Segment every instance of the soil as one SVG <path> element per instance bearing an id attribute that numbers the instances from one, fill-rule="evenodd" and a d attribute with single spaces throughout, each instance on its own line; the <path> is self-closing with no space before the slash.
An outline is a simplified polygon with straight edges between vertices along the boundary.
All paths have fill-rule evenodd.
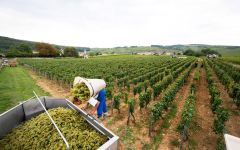
<path id="1" fill-rule="evenodd" d="M 41 76 L 29 69 L 28 69 L 30 76 L 34 79 L 38 86 L 40 86 L 44 91 L 48 92 L 51 96 L 61 98 L 70 98 L 70 89 L 66 87 L 64 87 L 60 85 L 56 82 L 54 81 Z"/>
<path id="2" fill-rule="evenodd" d="M 228 133 L 235 136 L 240 137 L 240 129 L 239 131 L 240 123 L 240 111 L 237 107 L 233 101 L 233 100 L 229 95 L 225 87 L 220 81 L 214 71 L 213 72 L 213 78 L 220 92 L 220 97 L 223 101 L 223 107 L 228 109 L 230 112 L 230 117 L 228 121 L 227 121 L 225 125 Z"/>
<path id="3" fill-rule="evenodd" d="M 184 84 L 183 86 L 177 94 L 176 93 L 175 101 L 177 105 L 177 112 L 175 117 L 173 118 L 175 119 L 170 120 L 170 127 L 166 130 L 165 130 L 162 142 L 161 143 L 159 146 L 160 149 L 173 149 L 175 148 L 171 145 L 171 141 L 175 139 L 180 139 L 179 133 L 176 130 L 177 126 L 181 119 L 181 116 L 184 105 L 187 98 L 189 94 L 190 90 L 191 84 L 193 81 L 193 79 L 195 71 L 193 70 L 190 74 L 187 80 Z"/>
<path id="4" fill-rule="evenodd" d="M 201 68 L 200 71 L 200 78 L 199 82 L 197 86 L 196 95 L 196 118 L 195 118 L 198 128 L 195 132 L 191 132 L 190 136 L 189 138 L 197 142 L 196 150 L 197 149 L 207 150 L 210 149 L 216 149 L 216 147 L 217 137 L 212 128 L 213 124 L 214 115 L 213 114 L 210 107 L 210 97 L 207 85 L 208 85 L 204 68 Z"/>

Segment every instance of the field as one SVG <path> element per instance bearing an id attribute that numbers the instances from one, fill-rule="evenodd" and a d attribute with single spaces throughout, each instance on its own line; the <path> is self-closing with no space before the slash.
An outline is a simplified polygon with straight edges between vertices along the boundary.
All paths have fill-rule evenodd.
<path id="1" fill-rule="evenodd" d="M 226 56 L 220 59 L 222 59 L 222 60 L 233 63 L 235 65 L 240 65 L 240 56 Z"/>
<path id="2" fill-rule="evenodd" d="M 1 70 L 0 71 L 0 112 L 2 112 L 6 110 L 6 109 L 16 105 L 19 102 L 27 99 L 32 97 L 33 95 L 33 90 L 40 94 L 41 95 L 48 95 L 48 93 L 44 92 L 40 87 L 36 85 L 34 81 L 30 76 L 26 70 L 23 67 L 9 68 L 8 67 Z"/>
<path id="3" fill-rule="evenodd" d="M 36 76 L 40 77 L 42 81 L 64 88 L 69 93 L 74 77 L 79 76 L 87 78 L 103 78 L 107 83 L 107 105 L 111 116 L 100 120 L 104 125 L 120 137 L 120 149 L 177 149 L 181 148 L 186 149 L 224 149 L 223 133 L 228 133 L 240 137 L 239 127 L 240 123 L 239 100 L 239 89 L 240 69 L 235 66 L 224 59 L 210 60 L 202 58 L 189 57 L 185 59 L 155 56 L 121 55 L 119 56 L 106 56 L 87 59 L 75 59 L 71 58 L 59 59 L 19 59 L 19 63 L 30 72 L 34 72 Z M 52 87 L 50 91 L 46 88 L 42 88 L 51 93 Z M 7 70 L 6 67 L 0 74 Z M 36 92 L 41 96 L 42 92 Z M 20 67 L 15 69 L 24 69 Z"/>

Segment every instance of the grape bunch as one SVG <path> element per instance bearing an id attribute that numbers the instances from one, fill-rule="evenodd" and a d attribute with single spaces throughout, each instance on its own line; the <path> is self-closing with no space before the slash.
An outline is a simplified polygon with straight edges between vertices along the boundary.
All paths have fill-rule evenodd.
<path id="1" fill-rule="evenodd" d="M 8 134 L 0 140 L 0 149 L 8 150 L 13 149 L 24 149 L 28 150 L 33 149 L 47 149 L 51 150 L 56 149 L 66 149 L 66 146 L 63 141 L 56 129 L 51 122 L 45 112 L 23 123 L 15 128 Z M 49 109 L 50 114 L 65 137 L 69 144 L 71 149 L 96 149 L 105 143 L 108 139 L 105 135 L 103 135 L 90 126 L 88 123 L 77 111 L 65 108 L 58 107 L 60 108 Z"/>

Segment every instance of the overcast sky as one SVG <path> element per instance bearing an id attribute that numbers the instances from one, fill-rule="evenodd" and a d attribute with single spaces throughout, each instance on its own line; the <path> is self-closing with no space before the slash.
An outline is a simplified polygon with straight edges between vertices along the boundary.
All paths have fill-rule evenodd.
<path id="1" fill-rule="evenodd" d="M 35 41 L 40 41 L 63 45 L 97 47 L 107 47 L 141 45 L 161 44 L 163 45 L 200 43 L 205 44 L 236 45 L 240 45 L 240 0 L 0 0 L 0 36 L 6 36 L 14 38 Z"/>

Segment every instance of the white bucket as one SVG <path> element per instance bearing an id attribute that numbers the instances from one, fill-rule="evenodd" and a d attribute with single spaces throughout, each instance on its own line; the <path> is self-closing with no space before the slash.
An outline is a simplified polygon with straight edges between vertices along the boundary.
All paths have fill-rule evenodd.
<path id="1" fill-rule="evenodd" d="M 81 82 L 85 83 L 85 84 L 88 88 L 90 92 L 90 97 L 95 97 L 100 91 L 101 90 L 106 87 L 106 82 L 102 79 L 90 79 L 79 77 L 75 77 L 73 85 L 74 87 L 76 84 L 83 83 Z"/>

